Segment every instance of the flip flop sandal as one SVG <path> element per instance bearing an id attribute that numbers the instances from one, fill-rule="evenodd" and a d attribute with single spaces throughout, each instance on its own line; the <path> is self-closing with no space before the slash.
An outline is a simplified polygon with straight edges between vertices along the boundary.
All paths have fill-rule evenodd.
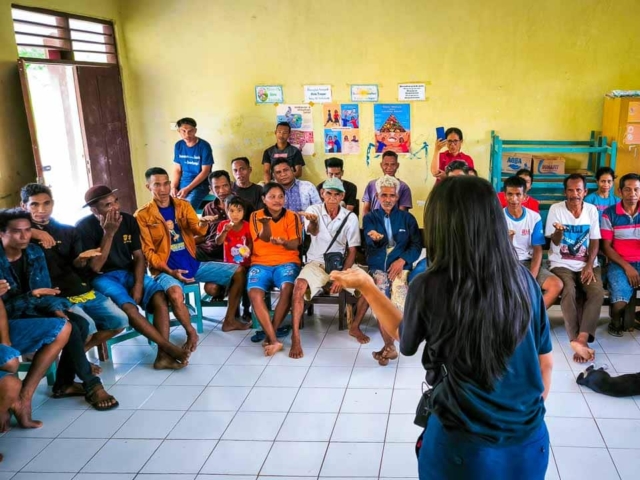
<path id="1" fill-rule="evenodd" d="M 115 409 L 119 406 L 119 402 L 113 396 L 109 395 L 106 399 L 102 400 L 97 400 L 97 394 L 100 390 L 104 390 L 104 386 L 100 386 L 95 388 L 89 393 L 85 396 L 85 400 L 97 411 L 107 411 Z M 116 402 L 106 407 L 98 406 L 99 403 L 105 400 L 114 400 Z"/>
<path id="2" fill-rule="evenodd" d="M 60 389 L 57 389 L 52 392 L 52 398 L 57 399 L 67 398 L 74 397 L 82 397 L 86 396 L 86 392 L 84 392 L 84 387 L 82 392 L 79 391 L 70 393 L 66 393 L 65 390 L 71 385 L 67 385 Z M 79 385 L 81 384 L 76 384 Z"/>
<path id="3" fill-rule="evenodd" d="M 276 337 L 278 338 L 282 338 L 287 336 L 291 330 L 291 326 L 287 325 L 285 326 L 279 327 L 276 331 Z"/>

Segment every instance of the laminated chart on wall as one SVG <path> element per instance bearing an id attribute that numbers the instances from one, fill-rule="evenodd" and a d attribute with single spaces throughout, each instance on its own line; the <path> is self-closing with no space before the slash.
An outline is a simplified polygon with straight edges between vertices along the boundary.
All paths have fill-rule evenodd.
<path id="1" fill-rule="evenodd" d="M 375 153 L 381 153 L 385 151 L 393 151 L 399 154 L 406 154 L 410 153 L 411 141 L 411 131 L 410 108 L 410 104 L 374 104 Z"/>
<path id="2" fill-rule="evenodd" d="M 314 141 L 312 107 L 304 104 L 300 105 L 283 104 L 276 107 L 276 119 L 277 123 L 286 122 L 291 126 L 291 134 L 288 142 L 300 149 L 303 155 L 311 155 L 315 154 Z"/>
<path id="3" fill-rule="evenodd" d="M 357 104 L 323 104 L 324 134 L 324 153 L 360 154 L 359 113 L 359 108 Z"/>

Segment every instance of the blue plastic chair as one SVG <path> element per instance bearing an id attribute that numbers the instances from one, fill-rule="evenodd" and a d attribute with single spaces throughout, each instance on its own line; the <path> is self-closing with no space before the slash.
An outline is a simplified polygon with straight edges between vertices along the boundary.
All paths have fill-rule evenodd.
<path id="1" fill-rule="evenodd" d="M 49 386 L 53 386 L 55 382 L 57 365 L 54 361 L 49 367 L 45 375 L 47 379 L 47 383 Z M 24 372 L 24 373 L 28 372 L 31 366 L 31 362 L 21 362 L 19 366 L 18 372 Z"/>

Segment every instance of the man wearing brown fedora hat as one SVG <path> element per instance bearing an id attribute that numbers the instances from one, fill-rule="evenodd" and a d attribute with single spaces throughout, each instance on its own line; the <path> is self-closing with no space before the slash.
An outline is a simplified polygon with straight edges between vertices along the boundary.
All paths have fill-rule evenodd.
<path id="1" fill-rule="evenodd" d="M 90 207 L 92 214 L 79 221 L 76 227 L 85 250 L 100 248 L 100 255 L 91 258 L 88 263 L 92 274 L 92 284 L 95 289 L 113 300 L 128 316 L 130 325 L 144 336 L 158 345 L 158 352 L 154 365 L 154 369 L 180 369 L 187 365 L 191 353 L 189 349 L 182 348 L 169 342 L 169 312 L 164 292 L 161 286 L 145 273 L 146 263 L 141 247 L 139 226 L 133 216 L 121 211 L 116 191 L 105 185 L 94 185 L 85 194 L 85 206 Z M 154 324 L 150 323 L 139 313 L 138 304 L 154 314 Z"/>

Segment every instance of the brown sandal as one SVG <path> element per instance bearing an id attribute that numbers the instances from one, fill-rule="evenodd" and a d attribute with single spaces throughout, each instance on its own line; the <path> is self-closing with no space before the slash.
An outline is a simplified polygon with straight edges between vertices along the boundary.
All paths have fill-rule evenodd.
<path id="1" fill-rule="evenodd" d="M 108 395 L 106 399 L 98 399 L 98 393 L 105 390 L 102 385 L 98 385 L 91 390 L 85 397 L 85 399 L 92 407 L 98 411 L 106 411 L 114 409 L 119 406 L 119 402 L 112 395 Z M 105 407 L 98 404 L 105 401 L 115 401 L 115 403 Z"/>

